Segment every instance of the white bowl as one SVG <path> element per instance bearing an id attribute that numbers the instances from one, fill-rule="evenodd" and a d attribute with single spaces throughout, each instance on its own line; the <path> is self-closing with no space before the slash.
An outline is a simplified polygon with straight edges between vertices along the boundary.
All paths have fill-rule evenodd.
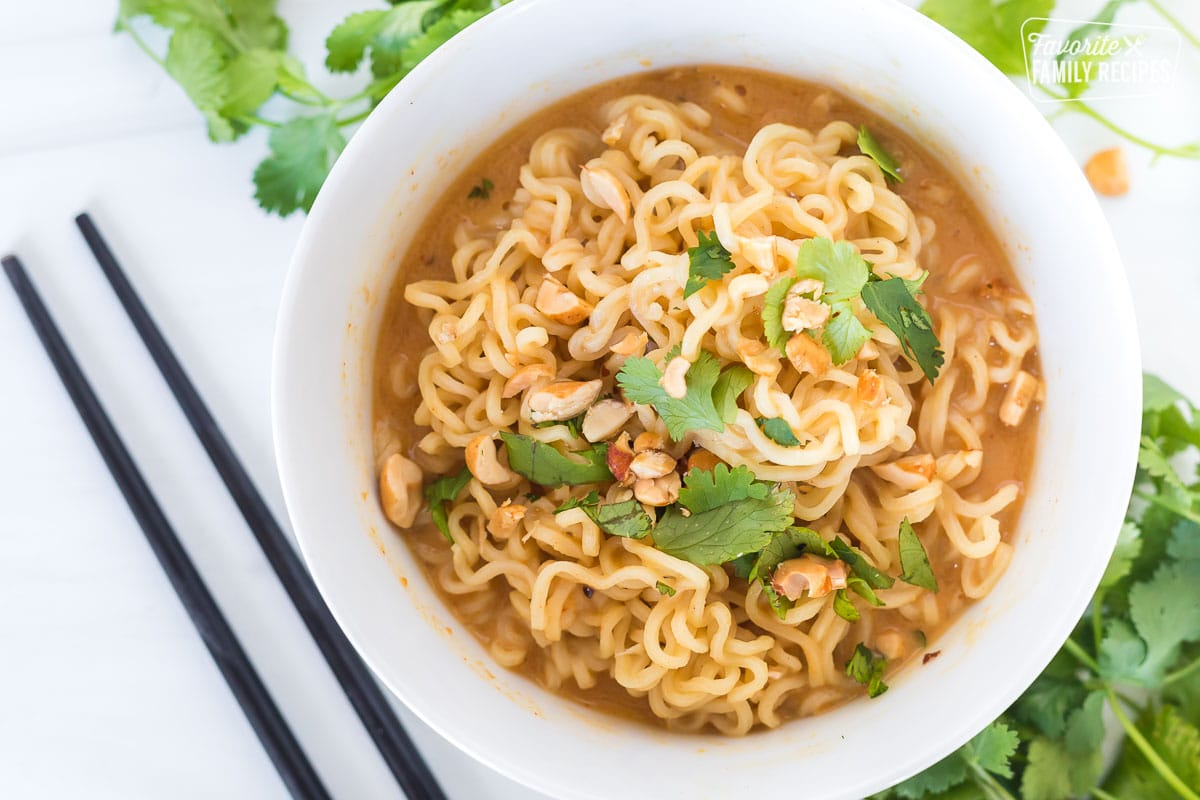
<path id="1" fill-rule="evenodd" d="M 1006 708 L 1048 662 L 1085 608 L 1107 561 L 1126 505 L 1134 468 L 1140 405 L 1139 351 L 1129 293 L 1118 252 L 1092 193 L 1060 140 L 1018 89 L 958 39 L 906 7 L 884 0 L 744 0 L 740 2 L 520 0 L 494 13 L 434 53 L 394 90 L 355 135 L 320 193 L 297 247 L 280 310 L 274 373 L 274 433 L 284 494 L 304 556 L 335 616 L 378 677 L 427 723 L 476 759 L 529 786 L 558 798 L 727 798 L 772 787 L 794 787 L 806 797 L 858 798 L 901 780 L 951 752 Z M 537 109 L 589 85 L 648 68 L 703 62 L 753 66 L 826 83 L 884 113 L 948 162 L 994 226 L 1037 309 L 1047 393 L 1036 463 L 1009 570 L 989 597 L 971 607 L 937 643 L 943 657 L 896 677 L 888 694 L 742 739 L 670 734 L 589 711 L 499 667 L 445 609 L 376 505 L 370 434 L 370 356 L 384 296 L 404 249 L 442 189 L 490 140 Z"/>

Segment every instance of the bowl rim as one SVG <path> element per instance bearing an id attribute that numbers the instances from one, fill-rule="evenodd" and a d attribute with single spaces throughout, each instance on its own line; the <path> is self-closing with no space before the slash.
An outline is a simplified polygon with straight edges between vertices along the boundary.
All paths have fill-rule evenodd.
<path id="1" fill-rule="evenodd" d="M 430 701 L 410 689 L 397 671 L 380 662 L 374 645 L 359 634 L 348 610 L 339 606 L 335 591 L 327 584 L 308 538 L 303 499 L 295 494 L 292 422 L 284 391 L 297 367 L 291 345 L 308 272 L 319 267 L 307 255 L 321 235 L 324 222 L 345 193 L 353 166 L 382 144 L 387 128 L 387 119 L 413 95 L 426 90 L 441 69 L 474 44 L 493 35 L 493 30 L 522 15 L 535 16 L 539 8 L 570 3 L 566 0 L 523 0 L 502 7 L 465 29 L 419 64 L 382 102 L 350 140 L 318 196 L 297 242 L 282 291 L 273 346 L 271 406 L 273 441 L 283 495 L 301 553 L 335 619 L 376 676 L 426 724 L 469 756 L 533 789 L 556 796 L 595 797 L 586 786 L 568 786 L 547 780 L 544 774 L 524 763 L 502 758 L 495 748 L 486 746 L 438 714 Z M 1024 94 L 964 41 L 911 8 L 893 0 L 853 0 L 855 4 L 897 16 L 937 37 L 979 84 L 979 90 L 1004 99 L 1022 118 L 1017 121 L 1028 136 L 1041 138 L 1037 145 L 1055 151 L 1056 159 L 1073 161 L 1068 149 Z M 1140 357 L 1131 294 L 1117 255 L 1113 258 L 1118 268 L 1102 271 L 1107 296 L 1113 300 L 1118 314 L 1113 326 L 1125 336 L 1113 358 L 1118 378 L 1114 392 L 1117 406 L 1129 409 L 1129 420 L 1117 421 L 1129 429 L 1140 416 Z M 1079 582 L 1063 605 L 1079 613 L 1056 615 L 1053 636 L 1042 636 L 1045 643 L 1031 654 L 1025 674 L 964 715 L 973 731 L 981 729 L 1022 693 L 1058 650 L 1091 597 L 1103 569 L 1099 569 L 1093 581 Z M 1116 244 L 1094 197 L 1089 208 L 1079 210 L 1091 217 L 1098 244 L 1117 254 Z M 902 778 L 934 762 L 923 755 L 893 764 L 887 772 Z M 1126 455 L 1127 484 L 1132 484 L 1136 454 L 1136 434 Z M 1115 523 L 1104 549 L 1110 553 L 1120 526 Z M 1081 173 L 1077 182 L 1086 187 Z M 936 758 L 958 747 L 957 743 Z"/>

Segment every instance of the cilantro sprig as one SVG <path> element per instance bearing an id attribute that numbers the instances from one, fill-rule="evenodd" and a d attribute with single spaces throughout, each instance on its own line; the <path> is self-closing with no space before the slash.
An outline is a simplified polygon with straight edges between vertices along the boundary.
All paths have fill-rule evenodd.
<path id="1" fill-rule="evenodd" d="M 365 87 L 345 97 L 331 97 L 311 82 L 302 63 L 288 53 L 288 26 L 276 13 L 276 0 L 120 0 L 115 29 L 126 33 L 179 84 L 206 122 L 209 138 L 215 142 L 231 142 L 255 127 L 270 129 L 269 154 L 254 171 L 255 197 L 264 209 L 285 217 L 298 210 L 308 211 L 327 175 L 347 142 L 344 131 L 359 123 L 414 66 L 444 42 L 492 10 L 492 0 L 390 0 L 390 6 L 353 13 L 335 27 L 326 40 L 326 67 L 332 72 L 355 72 L 364 61 L 370 64 Z M 157 53 L 141 35 L 144 20 L 171 32 L 165 52 Z M 280 116 L 267 119 L 260 111 L 270 98 L 282 99 Z"/>
<path id="2" fill-rule="evenodd" d="M 734 268 L 731 254 L 720 242 L 715 232 L 697 231 L 698 245 L 688 249 L 689 263 L 689 276 L 684 289 L 684 298 L 689 297 L 702 289 L 712 280 L 718 280 Z"/>
<path id="3" fill-rule="evenodd" d="M 1200 576 L 1200 482 L 1194 473 L 1181 473 L 1180 462 L 1193 463 L 1200 452 L 1200 414 L 1194 405 L 1160 379 L 1147 375 L 1144 380 L 1143 437 L 1133 503 L 1106 571 L 1084 619 L 1045 670 L 1003 716 L 963 748 L 928 769 L 876 797 L 887 800 L 978 796 L 1006 800 L 1054 800 L 1076 797 L 1200 800 L 1200 604 L 1196 603 Z M 1121 735 L 1120 753 L 1108 773 L 1099 745 L 1117 729 Z"/>
<path id="4" fill-rule="evenodd" d="M 859 128 L 857 144 L 861 152 L 872 159 L 889 178 L 897 182 L 902 182 L 901 169 L 897 160 L 876 140 L 867 127 L 864 125 Z"/>
<path id="5" fill-rule="evenodd" d="M 699 430 L 723 431 L 727 422 L 732 422 L 737 411 L 736 398 L 750 385 L 752 374 L 743 366 L 732 366 L 723 371 L 717 358 L 706 351 L 701 351 L 685 375 L 686 393 L 683 398 L 672 398 L 662 386 L 663 372 L 648 358 L 640 355 L 627 358 L 617 376 L 617 381 L 627 399 L 637 403 L 652 405 L 664 422 L 672 439 L 679 441 L 690 431 Z M 674 350 L 667 354 L 664 364 L 677 354 Z"/>
<path id="6" fill-rule="evenodd" d="M 432 520 L 447 542 L 453 545 L 454 541 L 448 525 L 448 505 L 453 503 L 473 477 L 468 468 L 464 467 L 460 472 L 452 476 L 446 476 L 434 481 L 424 489 L 424 497 L 429 505 Z"/>
<path id="7" fill-rule="evenodd" d="M 765 337 L 771 345 L 784 352 L 792 334 L 783 329 L 783 318 L 788 292 L 798 279 L 812 279 L 822 282 L 823 288 L 819 300 L 829 306 L 830 314 L 821 331 L 820 341 L 829 352 L 833 362 L 838 365 L 853 359 L 871 337 L 870 331 L 857 316 L 855 304 L 858 300 L 899 338 L 904 353 L 918 364 L 932 384 L 945 360 L 930 317 L 915 297 L 923 281 L 894 278 L 881 279 L 872 272 L 868 263 L 849 242 L 817 237 L 803 241 L 799 248 L 795 273 L 780 279 L 770 287 L 764 299 L 763 320 Z"/>

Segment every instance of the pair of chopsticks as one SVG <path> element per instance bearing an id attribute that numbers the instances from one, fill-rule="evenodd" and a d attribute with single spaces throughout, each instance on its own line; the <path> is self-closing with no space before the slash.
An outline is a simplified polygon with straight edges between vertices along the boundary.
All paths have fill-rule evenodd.
<path id="1" fill-rule="evenodd" d="M 268 560 L 400 787 L 410 800 L 445 800 L 444 794 L 381 691 L 339 627 L 286 536 L 90 217 L 82 213 L 75 221 L 97 261 L 213 463 Z M 330 796 L 269 693 L 142 476 L 20 261 L 12 255 L 2 258 L 4 270 L 71 399 L 193 623 L 291 794 L 298 798 L 326 798 Z"/>

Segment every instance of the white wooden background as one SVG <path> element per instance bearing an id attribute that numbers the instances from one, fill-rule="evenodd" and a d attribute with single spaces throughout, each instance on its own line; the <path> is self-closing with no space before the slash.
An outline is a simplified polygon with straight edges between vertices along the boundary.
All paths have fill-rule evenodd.
<path id="1" fill-rule="evenodd" d="M 126 38 L 110 35 L 115 3 L 92 0 L 1 0 L 0 5 L 0 251 L 20 253 L 176 527 L 332 792 L 339 798 L 391 798 L 400 794 L 270 571 L 79 237 L 71 220 L 79 210 L 91 210 L 272 505 L 284 516 L 273 462 L 268 407 L 271 338 L 279 291 L 301 217 L 283 221 L 263 215 L 251 198 L 250 174 L 266 146 L 261 132 L 231 146 L 213 147 L 180 90 Z M 165 580 L 10 293 L 0 286 L 0 796 L 8 798 L 283 797 L 282 786 Z M 1200 162 L 1158 161 L 1129 149 L 1134 187 L 1126 198 L 1103 201 L 1132 280 L 1147 366 L 1200 398 L 1200 366 L 1192 355 L 1200 334 Z M 1138 131 L 1167 142 L 1200 139 L 1200 56 L 1186 51 L 1175 84 L 1151 100 L 1106 100 L 1098 105 Z M 534 795 L 472 761 L 400 710 L 452 799 L 530 798 Z M 280 0 L 281 12 L 293 28 L 293 48 L 319 76 L 323 36 L 347 12 L 373 6 L 372 0 Z M 1068 115 L 1055 123 L 1079 160 L 1116 139 L 1090 122 Z M 1166 0 L 1194 30 L 1200 30 L 1200 2 Z M 1088 17 L 1099 1 L 1064 0 L 1060 15 Z M 1155 22 L 1147 9 L 1123 9 L 1122 20 Z M 1104 369 L 1105 341 L 1097 341 L 1096 369 Z"/>

